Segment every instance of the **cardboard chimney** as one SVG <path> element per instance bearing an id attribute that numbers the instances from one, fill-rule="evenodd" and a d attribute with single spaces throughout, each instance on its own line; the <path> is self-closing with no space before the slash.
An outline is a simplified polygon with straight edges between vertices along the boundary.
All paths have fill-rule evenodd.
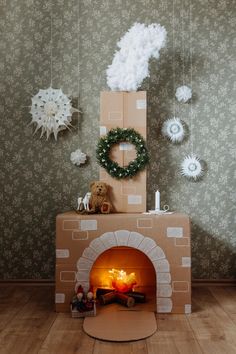
<path id="1" fill-rule="evenodd" d="M 133 128 L 142 135 L 146 141 L 146 91 L 132 92 L 110 92 L 101 92 L 100 101 L 100 135 L 102 136 L 107 134 L 109 130 L 119 127 L 122 128 Z M 146 170 L 139 172 L 134 178 L 118 180 L 113 178 L 102 168 L 100 168 L 100 180 L 105 182 L 112 186 L 110 197 L 116 212 L 142 212 L 146 211 Z M 127 166 L 131 160 L 136 159 L 136 154 L 135 147 L 131 144 L 123 142 L 114 146 L 111 152 L 111 159 L 115 160 L 121 166 Z"/>

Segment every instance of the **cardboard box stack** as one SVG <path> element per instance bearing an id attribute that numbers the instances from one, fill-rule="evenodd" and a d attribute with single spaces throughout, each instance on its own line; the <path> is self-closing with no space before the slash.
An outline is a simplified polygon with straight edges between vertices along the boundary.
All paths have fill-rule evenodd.
<path id="1" fill-rule="evenodd" d="M 119 127 L 122 128 L 133 128 L 142 135 L 146 141 L 146 101 L 147 99 L 145 91 L 133 92 L 110 92 L 101 92 L 100 101 L 100 135 L 106 135 L 110 129 Z M 112 186 L 111 195 L 111 200 L 116 212 L 142 212 L 146 211 L 146 170 L 143 170 L 131 179 L 127 179 L 117 180 L 113 178 L 102 168 L 100 168 L 100 180 L 105 182 Z M 136 157 L 135 149 L 133 145 L 125 143 L 115 145 L 111 152 L 111 159 L 116 160 L 121 167 L 128 165 L 130 161 Z"/>

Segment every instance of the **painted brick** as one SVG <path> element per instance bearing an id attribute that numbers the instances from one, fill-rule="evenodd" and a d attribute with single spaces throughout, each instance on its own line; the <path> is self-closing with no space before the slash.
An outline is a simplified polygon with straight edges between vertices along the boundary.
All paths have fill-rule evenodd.
<path id="1" fill-rule="evenodd" d="M 176 292 L 188 292 L 190 290 L 189 283 L 190 282 L 184 281 L 173 281 L 172 283 L 173 291 Z"/>
<path id="2" fill-rule="evenodd" d="M 137 228 L 151 228 L 153 227 L 153 223 L 152 219 L 148 218 L 141 218 L 137 220 Z"/>
<path id="3" fill-rule="evenodd" d="M 187 237 L 183 237 L 181 238 L 175 238 L 175 245 L 178 246 L 190 246 L 190 239 Z"/>
<path id="4" fill-rule="evenodd" d="M 72 230 L 79 229 L 79 221 L 77 220 L 64 220 L 63 223 L 63 230 Z"/>
<path id="5" fill-rule="evenodd" d="M 85 240 L 87 240 L 89 236 L 88 235 L 88 231 L 81 231 L 73 230 L 72 235 L 72 239 L 76 241 Z"/>
<path id="6" fill-rule="evenodd" d="M 180 238 L 178 237 L 183 237 L 183 228 L 181 227 L 167 227 L 167 237 L 175 237 Z"/>

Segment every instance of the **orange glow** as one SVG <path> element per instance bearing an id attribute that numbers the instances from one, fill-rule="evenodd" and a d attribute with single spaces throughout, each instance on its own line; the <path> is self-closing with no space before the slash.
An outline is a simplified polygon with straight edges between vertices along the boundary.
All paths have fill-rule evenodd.
<path id="1" fill-rule="evenodd" d="M 113 269 L 111 270 L 109 270 L 110 276 L 110 277 L 112 280 L 112 287 L 116 290 L 120 292 L 125 292 L 132 291 L 135 284 L 137 284 L 136 282 L 136 278 L 135 273 L 131 273 L 127 275 L 125 271 L 121 270 Z"/>

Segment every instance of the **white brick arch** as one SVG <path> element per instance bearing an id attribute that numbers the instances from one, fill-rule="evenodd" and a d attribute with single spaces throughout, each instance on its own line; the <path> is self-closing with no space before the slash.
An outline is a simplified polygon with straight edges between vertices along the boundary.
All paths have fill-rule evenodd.
<path id="1" fill-rule="evenodd" d="M 118 230 L 114 232 L 107 232 L 92 241 L 87 248 L 85 248 L 83 253 L 77 263 L 77 270 L 76 279 L 77 281 L 75 287 L 77 290 L 78 285 L 82 285 L 86 292 L 89 288 L 89 284 L 90 272 L 95 261 L 102 253 L 109 249 L 114 247 L 125 246 L 136 249 L 144 253 L 149 259 L 153 265 L 156 275 L 157 312 L 171 312 L 172 306 L 172 302 L 171 298 L 172 294 L 170 266 L 163 249 L 159 247 L 153 239 L 144 236 L 140 233 L 126 230 Z"/>

